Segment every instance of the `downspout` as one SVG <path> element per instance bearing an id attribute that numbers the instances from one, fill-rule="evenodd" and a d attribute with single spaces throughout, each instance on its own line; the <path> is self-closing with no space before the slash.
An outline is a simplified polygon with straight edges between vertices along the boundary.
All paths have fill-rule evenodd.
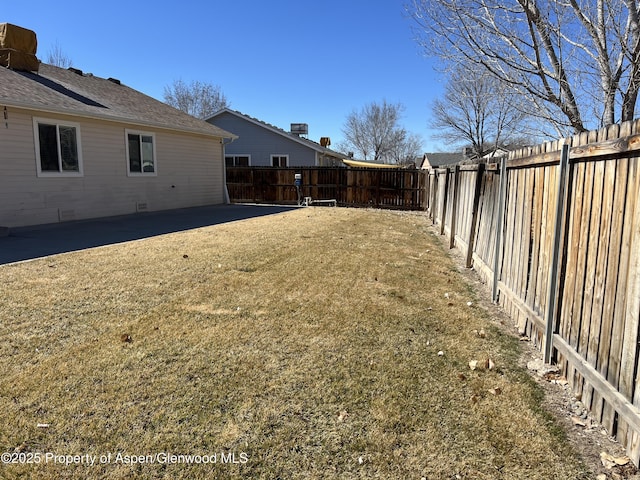
<path id="1" fill-rule="evenodd" d="M 223 177 L 224 189 L 223 193 L 224 193 L 224 204 L 231 204 L 230 199 L 228 191 L 226 176 L 226 157 L 225 146 L 230 143 L 234 141 L 237 137 L 233 137 L 229 138 L 221 138 L 222 154 L 222 165 L 223 173 L 222 171 Z"/>

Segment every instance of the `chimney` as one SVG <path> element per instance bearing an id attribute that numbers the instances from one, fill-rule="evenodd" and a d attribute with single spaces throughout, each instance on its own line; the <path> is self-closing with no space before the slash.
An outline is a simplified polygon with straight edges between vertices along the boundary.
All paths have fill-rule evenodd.
<path id="1" fill-rule="evenodd" d="M 37 40 L 35 32 L 24 28 L 7 23 L 0 23 L 0 65 L 13 70 L 28 71 L 37 72 L 39 68 L 39 62 L 36 56 L 37 44 Z"/>

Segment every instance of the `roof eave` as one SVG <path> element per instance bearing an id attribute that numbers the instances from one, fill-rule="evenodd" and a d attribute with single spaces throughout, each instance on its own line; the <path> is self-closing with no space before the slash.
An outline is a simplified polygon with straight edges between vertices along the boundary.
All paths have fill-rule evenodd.
<path id="1" fill-rule="evenodd" d="M 85 111 L 79 111 L 34 103 L 26 102 L 16 102 L 9 99 L 0 98 L 0 105 L 40 112 L 73 116 L 78 117 L 88 118 L 116 123 L 124 123 L 144 127 L 150 127 L 167 130 L 187 133 L 217 138 L 228 138 L 235 140 L 240 137 L 236 135 L 218 128 L 222 132 L 222 136 L 213 132 L 206 132 L 201 130 L 184 127 L 177 128 L 168 126 L 156 122 L 144 121 L 137 119 L 125 117 L 116 117 L 108 115 L 101 115 L 98 113 L 89 113 Z"/>

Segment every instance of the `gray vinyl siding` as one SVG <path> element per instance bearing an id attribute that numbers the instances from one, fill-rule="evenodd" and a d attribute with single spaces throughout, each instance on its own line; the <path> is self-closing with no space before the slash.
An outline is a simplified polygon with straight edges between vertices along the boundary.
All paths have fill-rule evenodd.
<path id="1" fill-rule="evenodd" d="M 0 124 L 0 226 L 11 227 L 134 213 L 143 204 L 151 211 L 224 203 L 222 149 L 219 138 L 186 134 L 159 129 L 142 128 L 124 124 L 15 109 L 9 108 L 7 124 Z M 83 177 L 37 177 L 33 124 L 34 117 L 79 123 L 82 146 Z M 125 129 L 155 133 L 157 176 L 127 177 Z"/>
<path id="2" fill-rule="evenodd" d="M 271 155 L 289 155 L 289 166 L 316 166 L 316 160 L 317 154 L 315 150 L 277 133 L 229 113 L 223 113 L 208 122 L 240 137 L 226 146 L 226 155 L 251 155 L 251 166 L 271 166 Z"/>

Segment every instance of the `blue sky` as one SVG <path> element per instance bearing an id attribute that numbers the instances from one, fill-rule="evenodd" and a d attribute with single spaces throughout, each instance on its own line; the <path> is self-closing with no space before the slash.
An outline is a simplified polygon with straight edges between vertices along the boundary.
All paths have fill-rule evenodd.
<path id="1" fill-rule="evenodd" d="M 401 123 L 406 129 L 423 137 L 423 151 L 441 150 L 428 129 L 431 100 L 442 93 L 443 86 L 433 67 L 435 60 L 426 57 L 414 39 L 413 22 L 405 13 L 402 0 L 330 0 L 321 2 L 282 0 L 189 1 L 171 2 L 156 0 L 93 2 L 70 0 L 60 3 L 47 0 L 4 2 L 0 20 L 34 30 L 38 37 L 38 57 L 44 61 L 55 44 L 71 59 L 75 67 L 102 77 L 114 77 L 131 87 L 162 101 L 164 87 L 176 80 L 209 82 L 220 86 L 232 108 L 287 130 L 291 123 L 308 123 L 310 139 L 317 141 L 323 136 L 330 136 L 334 149 L 343 137 L 342 129 L 348 114 L 372 102 L 403 103 L 405 109 Z"/>

